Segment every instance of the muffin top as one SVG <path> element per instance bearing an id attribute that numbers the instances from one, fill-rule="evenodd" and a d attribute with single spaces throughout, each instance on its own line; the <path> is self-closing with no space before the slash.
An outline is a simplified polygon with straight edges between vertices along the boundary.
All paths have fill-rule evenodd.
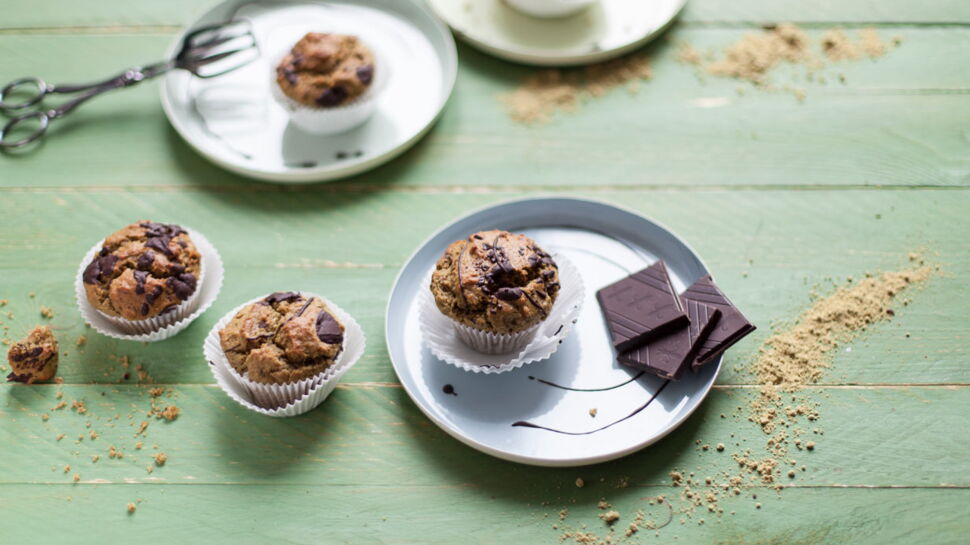
<path id="1" fill-rule="evenodd" d="M 552 308 L 559 291 L 558 267 L 549 255 L 526 236 L 498 230 L 490 230 L 472 234 L 466 239 L 451 243 L 438 261 L 432 277 L 431 288 L 437 306 L 442 313 L 466 326 L 495 333 L 506 334 L 521 332 L 543 320 Z"/>
<path id="2" fill-rule="evenodd" d="M 343 347 L 344 327 L 323 301 L 316 297 L 306 297 L 296 292 L 276 292 L 259 301 L 244 306 L 220 332 L 220 344 L 230 363 L 237 372 L 258 383 L 284 384 L 312 377 L 325 371 L 335 363 Z"/>
<path id="3" fill-rule="evenodd" d="M 158 223 L 143 219 L 112 234 L 105 239 L 102 249 L 87 266 L 82 277 L 88 301 L 101 312 L 131 320 L 144 320 L 172 311 L 196 291 L 201 268 L 201 255 L 185 230 L 178 225 Z"/>
<path id="4" fill-rule="evenodd" d="M 363 94 L 374 79 L 374 54 L 354 36 L 310 32 L 298 41 L 277 67 L 277 83 L 284 94 L 301 104 L 312 107 L 334 107 L 351 102 Z"/>
<path id="5" fill-rule="evenodd" d="M 8 381 L 29 384 L 49 380 L 55 375 L 58 365 L 58 344 L 49 326 L 36 326 L 24 340 L 14 343 L 8 351 L 7 358 L 12 371 L 7 377 Z"/>

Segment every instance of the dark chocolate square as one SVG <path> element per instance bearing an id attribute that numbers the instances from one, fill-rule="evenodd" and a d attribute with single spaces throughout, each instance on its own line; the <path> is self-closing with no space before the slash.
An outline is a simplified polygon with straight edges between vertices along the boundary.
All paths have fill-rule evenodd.
<path id="1" fill-rule="evenodd" d="M 671 285 L 665 265 L 661 260 L 654 264 L 598 291 L 597 298 L 606 319 L 614 347 L 621 352 L 631 349 L 649 340 L 686 324 L 688 319 L 681 306 L 680 302 Z"/>
<path id="2" fill-rule="evenodd" d="M 683 301 L 701 303 L 718 309 L 722 313 L 716 325 L 700 343 L 700 347 L 696 358 L 692 365 L 695 370 L 715 357 L 756 329 L 716 285 L 710 275 L 701 278 L 687 289 L 681 296 Z"/>
<path id="3" fill-rule="evenodd" d="M 715 326 L 721 313 L 718 309 L 693 301 L 682 301 L 690 323 L 681 328 L 651 340 L 646 343 L 619 355 L 618 360 L 622 363 L 635 369 L 648 372 L 667 379 L 679 379 L 683 373 L 693 362 L 704 339 Z"/>

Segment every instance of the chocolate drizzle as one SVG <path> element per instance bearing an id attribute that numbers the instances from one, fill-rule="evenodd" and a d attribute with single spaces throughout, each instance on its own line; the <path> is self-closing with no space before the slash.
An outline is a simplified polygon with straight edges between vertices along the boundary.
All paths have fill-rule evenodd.
<path id="1" fill-rule="evenodd" d="M 610 386 L 599 388 L 576 388 L 567 386 L 563 386 L 546 380 L 537 378 L 533 376 L 528 376 L 529 380 L 533 380 L 548 386 L 569 391 L 584 392 L 596 392 L 613 390 L 634 382 L 645 374 L 645 372 L 641 371 L 626 381 Z"/>
<path id="2" fill-rule="evenodd" d="M 627 415 L 602 427 L 587 431 L 581 432 L 575 432 L 556 429 L 543 426 L 525 421 L 517 421 L 512 424 L 513 427 L 524 427 L 544 430 L 565 435 L 589 435 L 606 429 L 631 418 L 645 409 L 652 403 L 670 382 L 670 380 L 666 380 L 651 396 L 644 404 L 637 408 Z"/>

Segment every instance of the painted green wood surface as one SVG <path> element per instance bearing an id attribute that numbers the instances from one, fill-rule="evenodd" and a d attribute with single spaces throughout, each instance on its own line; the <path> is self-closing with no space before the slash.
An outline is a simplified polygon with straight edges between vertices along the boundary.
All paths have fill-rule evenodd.
<path id="1" fill-rule="evenodd" d="M 646 507 L 647 496 L 676 495 L 667 473 L 676 468 L 712 474 L 733 468 L 728 452 L 701 451 L 696 441 L 762 449 L 765 437 L 737 411 L 755 391 L 743 368 L 775 324 L 793 320 L 809 303 L 811 290 L 869 271 L 903 268 L 908 252 L 921 251 L 942 271 L 887 323 L 879 324 L 836 356 L 832 369 L 808 394 L 820 404 L 818 448 L 792 456 L 807 467 L 780 492 L 755 486 L 720 502 L 724 515 L 695 513 L 655 534 L 641 531 L 641 543 L 961 543 L 970 530 L 970 433 L 965 423 L 970 400 L 970 332 L 964 323 L 970 298 L 964 282 L 970 272 L 970 69 L 970 3 L 955 0 L 899 1 L 692 0 L 670 38 L 650 47 L 656 77 L 634 97 L 621 91 L 542 127 L 517 127 L 502 112 L 495 95 L 513 87 L 531 70 L 488 58 L 463 46 L 457 90 L 438 126 L 414 149 L 390 164 L 349 181 L 298 188 L 264 185 L 224 173 L 202 160 L 166 125 L 154 83 L 102 98 L 61 123 L 38 154 L 0 158 L 0 300 L 0 337 L 14 338 L 39 321 L 41 305 L 55 310 L 51 324 L 62 338 L 62 385 L 0 386 L 0 511 L 6 521 L 0 544 L 150 540 L 215 543 L 558 543 L 557 512 L 568 505 L 571 525 L 603 529 L 595 504 L 604 495 L 626 515 Z M 396 380 L 383 343 L 385 297 L 401 264 L 430 232 L 461 213 L 501 200 L 548 193 L 590 197 L 624 205 L 659 220 L 687 240 L 761 329 L 729 352 L 717 386 L 699 411 L 662 443 L 621 460 L 586 468 L 551 470 L 525 467 L 489 458 L 452 440 L 418 412 Z M 239 408 L 215 386 L 198 350 L 202 337 L 221 315 L 242 300 L 280 287 L 320 290 L 352 312 L 368 333 L 368 352 L 329 401 L 306 416 L 285 420 L 267 419 Z M 226 286 L 212 309 L 181 335 L 156 345 L 112 341 L 85 329 L 74 308 L 71 283 L 81 255 L 102 235 L 138 216 L 184 223 L 202 231 L 218 246 L 227 266 Z M 55 81 L 82 81 L 156 58 L 185 21 L 204 8 L 195 2 L 31 2 L 7 0 L 0 18 L 0 80 L 34 73 Z M 883 59 L 833 66 L 826 85 L 781 72 L 776 82 L 807 87 L 807 101 L 749 90 L 741 97 L 738 82 L 701 78 L 673 60 L 675 40 L 718 49 L 763 22 L 802 21 L 816 34 L 836 25 L 876 24 L 884 37 L 902 35 L 903 45 Z M 137 377 L 138 364 L 183 412 L 174 423 L 152 420 L 144 436 L 134 437 L 149 402 L 148 386 Z M 85 400 L 88 414 L 53 409 L 60 391 L 64 401 Z M 145 471 L 157 450 L 170 456 L 166 465 Z M 106 456 L 111 445 L 125 453 L 121 460 Z M 124 505 L 135 500 L 139 511 L 128 517 Z M 72 345 L 81 333 L 89 339 L 82 349 Z"/>

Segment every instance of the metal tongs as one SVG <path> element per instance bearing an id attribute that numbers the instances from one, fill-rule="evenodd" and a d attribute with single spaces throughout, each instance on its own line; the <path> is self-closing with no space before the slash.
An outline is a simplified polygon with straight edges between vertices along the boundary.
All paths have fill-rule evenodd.
<path id="1" fill-rule="evenodd" d="M 26 77 L 10 82 L 0 90 L 0 109 L 6 116 L 15 115 L 0 130 L 0 150 L 17 148 L 28 145 L 43 136 L 52 120 L 63 117 L 91 98 L 111 90 L 128 87 L 176 69 L 183 69 L 200 78 L 210 78 L 222 75 L 246 65 L 259 57 L 259 49 L 249 20 L 239 19 L 194 30 L 185 36 L 180 49 L 173 59 L 141 67 L 131 68 L 119 75 L 97 83 L 82 85 L 52 85 L 37 77 Z M 42 102 L 46 96 L 55 94 L 76 96 L 54 108 L 44 109 Z M 18 138 L 13 137 L 15 131 L 26 134 Z"/>

